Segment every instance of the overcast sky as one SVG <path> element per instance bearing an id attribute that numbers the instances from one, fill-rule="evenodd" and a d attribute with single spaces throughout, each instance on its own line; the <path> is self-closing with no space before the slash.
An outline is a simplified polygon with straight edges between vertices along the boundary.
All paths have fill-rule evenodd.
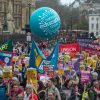
<path id="1" fill-rule="evenodd" d="M 64 4 L 69 4 L 73 2 L 75 0 L 61 0 L 61 3 Z"/>

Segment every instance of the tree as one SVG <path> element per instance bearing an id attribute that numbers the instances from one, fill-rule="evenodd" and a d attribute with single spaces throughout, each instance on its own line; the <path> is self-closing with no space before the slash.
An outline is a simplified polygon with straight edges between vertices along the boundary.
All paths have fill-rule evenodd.
<path id="1" fill-rule="evenodd" d="M 71 30 L 74 29 L 83 29 L 88 30 L 88 21 L 84 19 L 83 20 L 80 16 L 80 12 L 79 7 L 75 8 L 71 7 L 67 5 L 61 5 L 59 1 L 61 0 L 51 0 L 53 1 L 49 0 L 40 0 L 42 1 L 37 1 L 36 4 L 36 8 L 47 6 L 45 7 L 49 7 L 53 9 L 59 14 L 61 21 L 61 29 Z"/>

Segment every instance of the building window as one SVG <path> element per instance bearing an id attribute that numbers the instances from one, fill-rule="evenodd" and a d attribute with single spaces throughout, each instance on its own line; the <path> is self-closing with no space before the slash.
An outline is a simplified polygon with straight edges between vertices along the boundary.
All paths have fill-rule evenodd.
<path id="1" fill-rule="evenodd" d="M 98 32 L 96 32 L 96 36 L 98 36 Z"/>
<path id="2" fill-rule="evenodd" d="M 96 18 L 97 22 L 98 22 L 98 20 L 100 19 Z"/>
<path id="3" fill-rule="evenodd" d="M 91 24 L 91 29 L 94 29 L 94 24 Z"/>
<path id="4" fill-rule="evenodd" d="M 19 4 L 15 4 L 14 7 L 14 13 L 17 14 L 21 14 L 21 5 Z"/>
<path id="5" fill-rule="evenodd" d="M 98 22 L 96 25 L 96 29 L 98 30 Z"/>
<path id="6" fill-rule="evenodd" d="M 3 6 L 2 2 L 0 2 L 0 3 L 0 11 L 4 10 L 3 9 L 2 5 Z"/>
<path id="7" fill-rule="evenodd" d="M 92 17 L 91 20 L 94 20 L 94 17 Z"/>
<path id="8" fill-rule="evenodd" d="M 16 17 L 15 20 L 15 25 L 16 29 L 19 29 L 21 25 L 21 21 L 19 17 Z"/>

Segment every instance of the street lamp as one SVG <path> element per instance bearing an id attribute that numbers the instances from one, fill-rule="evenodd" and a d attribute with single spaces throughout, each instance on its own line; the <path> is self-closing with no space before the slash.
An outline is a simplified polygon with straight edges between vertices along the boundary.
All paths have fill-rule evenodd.
<path id="1" fill-rule="evenodd" d="M 30 17 L 32 5 L 30 1 L 28 3 L 28 13 L 29 11 L 28 16 L 30 22 Z"/>

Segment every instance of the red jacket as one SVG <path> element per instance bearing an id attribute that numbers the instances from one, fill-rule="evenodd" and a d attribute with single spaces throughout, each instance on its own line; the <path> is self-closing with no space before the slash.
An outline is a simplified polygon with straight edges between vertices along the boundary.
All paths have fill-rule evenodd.
<path id="1" fill-rule="evenodd" d="M 36 94 L 32 93 L 30 96 L 29 100 L 38 100 L 38 98 Z M 33 97 L 32 98 L 32 96 L 33 96 Z"/>

